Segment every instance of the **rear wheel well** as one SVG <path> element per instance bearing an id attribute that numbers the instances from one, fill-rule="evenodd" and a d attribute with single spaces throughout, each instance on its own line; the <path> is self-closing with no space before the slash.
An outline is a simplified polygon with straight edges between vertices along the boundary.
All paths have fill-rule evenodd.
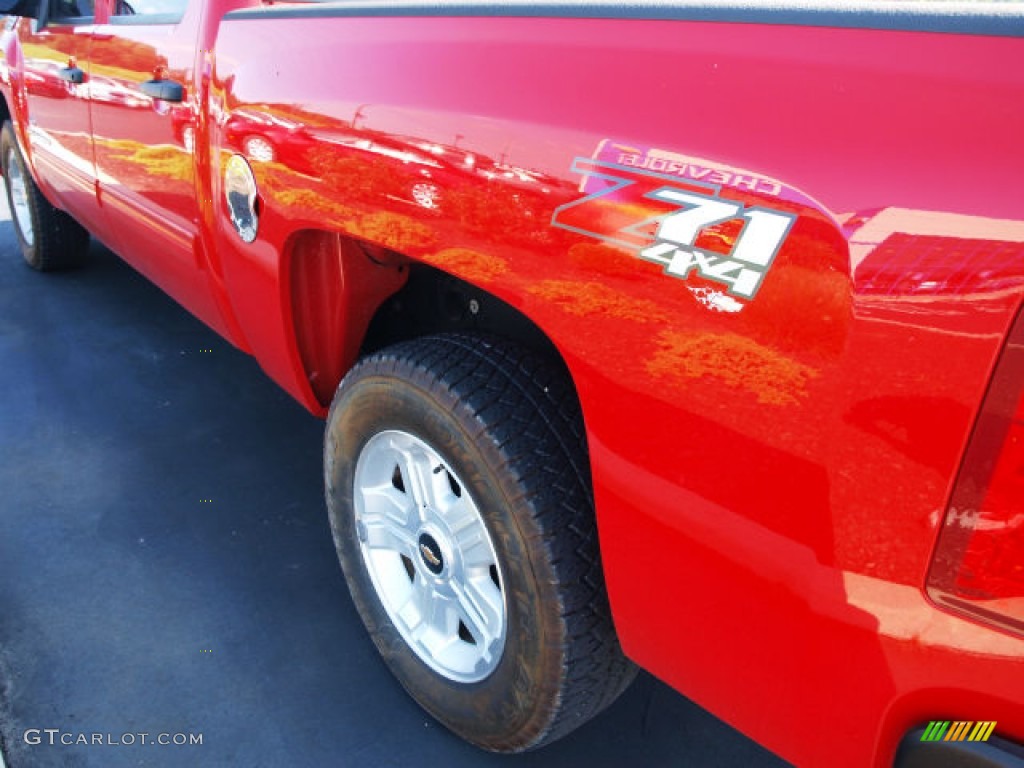
<path id="1" fill-rule="evenodd" d="M 562 356 L 550 338 L 526 315 L 489 291 L 429 265 L 412 261 L 401 253 L 336 232 L 303 229 L 290 237 L 285 249 L 289 312 L 296 348 L 316 400 L 327 407 L 343 376 L 357 360 L 396 343 L 432 335 L 457 332 L 483 334 L 517 343 L 548 363 L 554 371 L 566 378 L 578 400 L 575 383 Z"/>
<path id="2" fill-rule="evenodd" d="M 372 319 L 362 344 L 361 355 L 369 354 L 395 343 L 422 336 L 460 331 L 482 333 L 503 338 L 527 347 L 559 369 L 572 380 L 562 356 L 550 338 L 528 317 L 505 301 L 470 283 L 428 265 L 414 263 L 409 265 L 409 276 L 404 286 L 380 305 Z"/>

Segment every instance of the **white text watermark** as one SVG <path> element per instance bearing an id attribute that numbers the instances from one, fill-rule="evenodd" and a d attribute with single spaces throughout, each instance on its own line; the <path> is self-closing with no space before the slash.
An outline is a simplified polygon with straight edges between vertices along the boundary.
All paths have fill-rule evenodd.
<path id="1" fill-rule="evenodd" d="M 31 728 L 24 731 L 23 740 L 27 745 L 102 746 L 131 746 L 135 745 L 190 746 L 203 745 L 203 733 L 174 733 L 126 732 L 121 734 L 94 732 L 78 732 L 64 731 L 58 728 Z"/>

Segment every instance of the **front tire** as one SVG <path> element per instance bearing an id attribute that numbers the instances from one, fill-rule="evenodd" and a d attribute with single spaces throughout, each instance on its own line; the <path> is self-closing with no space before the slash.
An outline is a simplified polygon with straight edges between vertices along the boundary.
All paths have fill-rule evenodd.
<path id="1" fill-rule="evenodd" d="M 579 405 L 566 376 L 516 345 L 469 335 L 443 335 L 399 344 L 365 358 L 343 379 L 331 408 L 325 443 L 325 473 L 328 507 L 337 550 L 354 602 L 380 653 L 402 684 L 427 711 L 466 740 L 492 751 L 513 752 L 535 748 L 561 737 L 606 708 L 631 683 L 636 669 L 623 657 L 611 622 L 601 570 Z"/>
<path id="2" fill-rule="evenodd" d="M 25 262 L 36 271 L 50 271 L 78 266 L 83 262 L 89 246 L 89 233 L 67 213 L 56 208 L 43 196 L 34 181 L 17 143 L 12 123 L 7 120 L 0 131 L 0 152 L 6 191 L 14 228 Z"/>

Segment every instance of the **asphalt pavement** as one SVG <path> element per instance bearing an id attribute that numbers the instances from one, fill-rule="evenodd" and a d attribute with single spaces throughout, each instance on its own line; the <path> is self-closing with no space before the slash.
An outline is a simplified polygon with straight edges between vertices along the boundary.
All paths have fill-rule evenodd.
<path id="1" fill-rule="evenodd" d="M 460 741 L 424 714 L 396 683 L 376 654 L 352 606 L 333 550 L 321 488 L 321 425 L 273 384 L 250 357 L 238 352 L 96 242 L 87 268 L 54 275 L 37 275 L 22 264 L 4 200 L 0 212 L 0 749 L 9 768 L 165 766 L 269 768 L 407 766 L 588 766 L 775 767 L 784 763 L 685 698 L 645 674 L 610 710 L 561 742 L 526 756 L 488 755 Z"/>

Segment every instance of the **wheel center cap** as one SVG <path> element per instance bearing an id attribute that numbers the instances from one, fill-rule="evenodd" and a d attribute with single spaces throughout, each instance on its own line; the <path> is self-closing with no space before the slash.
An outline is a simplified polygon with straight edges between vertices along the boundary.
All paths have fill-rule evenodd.
<path id="1" fill-rule="evenodd" d="M 422 533 L 418 540 L 418 548 L 422 559 L 427 569 L 435 575 L 439 575 L 442 571 L 444 567 L 444 559 L 439 545 L 435 538 L 427 533 Z"/>

